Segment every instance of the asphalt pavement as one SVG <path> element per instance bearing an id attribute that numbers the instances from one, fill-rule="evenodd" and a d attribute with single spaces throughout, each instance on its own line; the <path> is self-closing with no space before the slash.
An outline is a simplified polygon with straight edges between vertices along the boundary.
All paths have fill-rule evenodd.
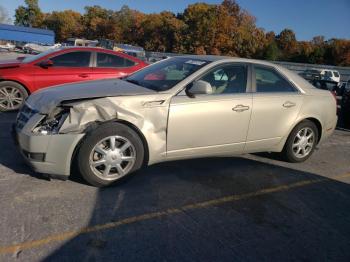
<path id="1" fill-rule="evenodd" d="M 316 261 L 350 261 L 350 132 L 338 131 L 316 151 L 306 163 L 291 164 L 280 161 L 273 155 L 247 155 L 240 157 L 199 159 L 158 164 L 140 171 L 121 183 L 109 188 L 99 189 L 86 185 L 75 173 L 69 181 L 50 180 L 33 172 L 25 165 L 10 136 L 10 127 L 15 118 L 15 113 L 1 113 L 0 121 L 0 261 Z"/>
<path id="2" fill-rule="evenodd" d="M 239 157 L 199 159 L 158 164 L 140 171 L 121 183 L 109 188 L 99 189 L 86 185 L 74 171 L 69 181 L 50 180 L 28 168 L 17 151 L 10 135 L 10 127 L 15 119 L 16 113 L 0 113 L 0 261 L 199 261 L 350 261 L 350 131 L 337 130 L 332 137 L 323 144 L 307 162 L 300 164 L 291 164 L 280 161 L 273 155 L 247 155 Z M 16 57 L 10 53 L 0 53 L 0 61 Z"/>

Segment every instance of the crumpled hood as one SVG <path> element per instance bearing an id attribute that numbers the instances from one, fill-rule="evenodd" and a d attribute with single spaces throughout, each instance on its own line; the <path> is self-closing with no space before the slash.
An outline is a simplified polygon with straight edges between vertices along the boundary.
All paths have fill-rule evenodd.
<path id="1" fill-rule="evenodd" d="M 27 102 L 31 108 L 35 109 L 44 114 L 48 114 L 61 103 L 64 101 L 71 101 L 83 99 L 107 97 L 120 96 L 143 95 L 155 93 L 155 91 L 118 79 L 107 79 L 103 80 L 89 81 L 51 87 L 34 93 L 27 100 Z"/>

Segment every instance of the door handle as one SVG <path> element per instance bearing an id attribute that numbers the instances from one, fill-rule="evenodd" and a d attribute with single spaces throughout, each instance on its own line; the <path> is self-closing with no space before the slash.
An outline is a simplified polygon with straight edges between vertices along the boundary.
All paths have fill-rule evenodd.
<path id="1" fill-rule="evenodd" d="M 288 101 L 284 103 L 283 106 L 283 107 L 288 108 L 290 108 L 295 106 L 297 105 L 293 102 Z"/>
<path id="2" fill-rule="evenodd" d="M 79 74 L 78 76 L 82 78 L 86 78 L 90 76 L 87 74 Z"/>
<path id="3" fill-rule="evenodd" d="M 238 105 L 233 108 L 232 109 L 233 111 L 238 112 L 245 112 L 243 111 L 249 110 L 250 107 L 248 106 L 242 105 Z"/>

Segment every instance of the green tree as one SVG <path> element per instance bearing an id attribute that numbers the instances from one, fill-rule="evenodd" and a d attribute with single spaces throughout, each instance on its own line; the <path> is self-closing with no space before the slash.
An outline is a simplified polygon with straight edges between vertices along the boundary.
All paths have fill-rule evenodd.
<path id="1" fill-rule="evenodd" d="M 38 0 L 25 0 L 25 2 L 26 6 L 19 6 L 15 11 L 15 24 L 18 25 L 32 27 L 40 27 L 43 25 L 44 15 L 41 11 L 41 10 L 38 4 Z"/>
<path id="2" fill-rule="evenodd" d="M 271 41 L 267 46 L 264 53 L 264 59 L 271 61 L 275 61 L 279 59 L 281 53 L 276 42 L 277 41 Z"/>

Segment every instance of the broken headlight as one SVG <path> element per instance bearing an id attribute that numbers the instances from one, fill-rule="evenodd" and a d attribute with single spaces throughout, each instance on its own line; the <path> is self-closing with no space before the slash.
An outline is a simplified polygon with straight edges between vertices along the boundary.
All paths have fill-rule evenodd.
<path id="1" fill-rule="evenodd" d="M 34 133 L 43 135 L 47 135 L 58 134 L 60 129 L 65 121 L 69 114 L 69 108 L 57 108 L 54 112 L 44 118 L 39 123 L 33 130 Z"/>

